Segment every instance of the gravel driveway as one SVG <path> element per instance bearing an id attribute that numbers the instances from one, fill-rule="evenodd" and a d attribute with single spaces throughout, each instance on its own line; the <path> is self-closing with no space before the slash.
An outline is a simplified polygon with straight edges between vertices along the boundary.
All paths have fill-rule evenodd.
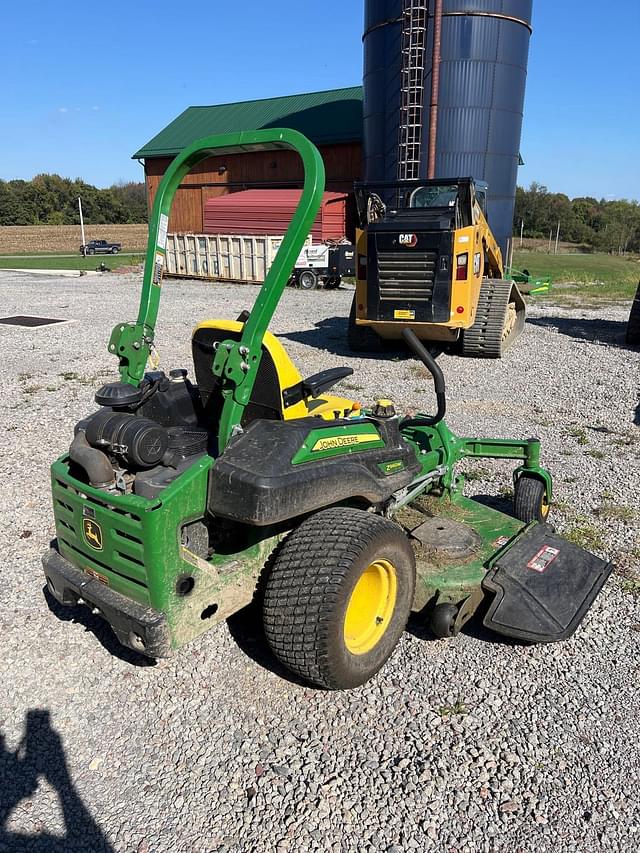
<path id="1" fill-rule="evenodd" d="M 637 503 L 640 468 L 639 352 L 622 344 L 628 307 L 570 311 L 535 303 L 524 337 L 502 362 L 441 358 L 449 386 L 449 424 L 470 434 L 541 436 L 544 462 L 556 477 L 556 526 L 601 555 L 615 558 L 619 567 L 574 638 L 562 644 L 537 647 L 514 646 L 472 628 L 453 641 L 435 641 L 419 621 L 412 621 L 391 661 L 371 683 L 348 693 L 325 693 L 290 681 L 266 650 L 255 614 L 244 611 L 166 661 L 153 665 L 117 647 L 103 623 L 83 609 L 68 611 L 45 603 L 40 558 L 53 532 L 48 479 L 48 464 L 68 447 L 74 422 L 94 409 L 93 392 L 116 371 L 105 345 L 114 322 L 136 317 L 139 279 L 113 276 L 74 280 L 0 273 L 1 315 L 28 314 L 70 319 L 68 324 L 29 329 L 0 326 L 4 376 L 1 387 L 2 546 L 0 704 L 0 851 L 279 851 L 561 851 L 634 850 L 640 842 L 640 649 L 640 516 Z M 345 323 L 352 292 L 310 293 L 288 290 L 272 325 L 305 373 L 350 362 L 357 372 L 342 385 L 344 394 L 365 400 L 388 395 L 404 408 L 431 405 L 430 384 L 421 368 L 407 357 L 355 358 L 345 348 Z M 158 337 L 163 369 L 188 365 L 190 330 L 199 319 L 219 315 L 233 318 L 255 298 L 256 288 L 168 282 L 164 289 Z M 506 463 L 479 462 L 468 485 L 471 494 L 497 493 L 510 483 Z"/>

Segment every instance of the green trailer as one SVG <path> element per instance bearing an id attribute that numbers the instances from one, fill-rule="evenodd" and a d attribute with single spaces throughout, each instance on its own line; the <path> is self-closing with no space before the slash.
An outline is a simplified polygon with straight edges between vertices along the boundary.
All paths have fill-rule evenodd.
<path id="1" fill-rule="evenodd" d="M 56 541 L 42 560 L 49 593 L 66 606 L 86 605 L 103 615 L 123 645 L 152 658 L 172 654 L 254 600 L 272 652 L 297 675 L 325 688 L 349 688 L 365 682 L 384 664 L 399 640 L 412 610 L 440 637 L 453 637 L 475 613 L 489 629 L 522 642 L 546 642 L 570 637 L 607 579 L 612 566 L 557 536 L 547 519 L 553 496 L 551 475 L 541 466 L 539 440 L 458 437 L 447 426 L 444 376 L 436 363 L 409 329 L 403 334 L 410 348 L 433 377 L 437 412 L 404 418 L 389 399 L 366 405 L 330 393 L 337 382 L 354 371 L 346 365 L 304 378 L 267 328 L 320 205 L 324 183 L 324 167 L 317 149 L 298 132 L 274 129 L 203 138 L 174 159 L 156 193 L 138 319 L 116 325 L 107 347 L 119 362 L 119 379 L 96 391 L 97 411 L 77 423 L 69 450 L 51 466 Z M 191 169 L 208 156 L 274 148 L 289 148 L 300 155 L 305 170 L 304 191 L 283 243 L 252 308 L 235 318 L 204 321 L 193 332 L 194 383 L 183 368 L 148 372 L 162 287 L 168 218 L 175 191 Z M 514 503 L 509 515 L 466 496 L 457 463 L 466 458 L 512 459 Z"/>

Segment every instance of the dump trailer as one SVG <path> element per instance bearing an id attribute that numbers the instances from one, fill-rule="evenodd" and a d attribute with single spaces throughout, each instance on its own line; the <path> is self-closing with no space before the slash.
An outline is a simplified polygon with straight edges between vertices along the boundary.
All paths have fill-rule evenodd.
<path id="1" fill-rule="evenodd" d="M 455 347 L 464 355 L 482 358 L 500 358 L 523 330 L 525 319 L 525 304 L 516 282 L 505 280 L 502 254 L 486 219 L 487 184 L 464 178 L 386 182 L 376 185 L 361 184 L 356 187 L 359 217 L 357 283 L 349 320 L 349 346 L 356 352 L 379 350 L 382 340 L 400 340 L 405 329 L 410 328 L 420 340 L 440 348 Z"/>

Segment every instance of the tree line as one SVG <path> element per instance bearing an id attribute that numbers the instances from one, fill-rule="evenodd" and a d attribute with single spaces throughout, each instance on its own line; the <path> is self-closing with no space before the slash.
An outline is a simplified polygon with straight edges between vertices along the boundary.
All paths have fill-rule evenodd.
<path id="1" fill-rule="evenodd" d="M 55 174 L 41 174 L 28 181 L 20 180 L 0 181 L 0 225 L 71 225 L 79 222 L 77 199 L 81 196 L 85 221 L 92 224 L 123 224 L 148 222 L 148 215 L 145 185 L 141 182 L 117 183 L 106 189 L 99 189 L 79 179 L 72 180 Z M 640 204 L 636 201 L 608 201 L 587 196 L 571 199 L 563 194 L 550 192 L 544 185 L 533 182 L 528 189 L 517 187 L 513 234 L 520 236 L 522 222 L 524 237 L 548 239 L 551 234 L 554 240 L 559 222 L 561 240 L 583 245 L 592 250 L 620 254 L 640 251 Z"/>
<path id="2" fill-rule="evenodd" d="M 145 184 L 136 182 L 123 182 L 104 189 L 97 188 L 79 179 L 72 180 L 55 174 L 41 174 L 28 181 L 20 180 L 0 181 L 0 225 L 70 225 L 79 223 L 78 196 L 82 199 L 83 214 L 86 222 L 92 224 L 123 224 L 144 223 L 148 221 L 148 217 Z"/>
<path id="3" fill-rule="evenodd" d="M 561 240 L 584 245 L 588 249 L 621 255 L 631 252 L 640 252 L 640 204 L 636 201 L 618 200 L 614 201 L 598 200 L 592 197 L 580 197 L 572 199 L 563 194 L 549 192 L 546 186 L 533 182 L 528 189 L 517 188 L 514 221 L 514 235 L 519 236 L 524 222 L 523 236 L 533 238 L 555 239 L 559 223 Z"/>

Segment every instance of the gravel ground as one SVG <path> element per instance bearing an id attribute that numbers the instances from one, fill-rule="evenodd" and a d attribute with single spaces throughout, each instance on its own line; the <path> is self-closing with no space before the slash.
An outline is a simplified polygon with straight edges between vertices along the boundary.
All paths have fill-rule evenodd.
<path id="1" fill-rule="evenodd" d="M 564 851 L 633 850 L 640 843 L 639 758 L 640 726 L 639 673 L 640 571 L 638 352 L 623 347 L 623 328 L 629 308 L 571 311 L 536 302 L 524 337 L 502 362 L 478 362 L 442 357 L 449 388 L 449 422 L 456 431 L 502 436 L 539 434 L 544 460 L 555 476 L 558 527 L 603 555 L 614 557 L 619 567 L 576 635 L 564 644 L 521 648 L 472 629 L 452 641 L 435 641 L 418 621 L 412 621 L 391 661 L 369 685 L 347 693 L 324 693 L 290 681 L 266 651 L 254 614 L 244 611 L 166 661 L 153 665 L 118 648 L 101 622 L 83 610 L 50 609 L 44 601 L 40 558 L 53 532 L 48 483 L 48 463 L 68 447 L 73 423 L 93 409 L 92 393 L 115 369 L 105 345 L 114 322 L 136 316 L 139 280 L 114 276 L 78 281 L 1 273 L 2 315 L 39 314 L 73 320 L 68 324 L 32 330 L 0 326 L 5 372 L 1 387 L 3 584 L 0 590 L 0 621 L 5 645 L 0 668 L 0 851 L 355 851 Z M 286 292 L 272 325 L 305 373 L 350 362 L 357 372 L 342 386 L 346 394 L 368 401 L 382 394 L 407 409 L 432 400 L 424 371 L 406 357 L 354 358 L 345 349 L 345 323 L 351 292 Z M 234 317 L 256 297 L 254 288 L 168 282 L 165 287 L 158 336 L 163 368 L 189 364 L 189 332 L 197 320 L 216 315 Z M 509 484 L 508 466 L 481 462 L 469 486 L 471 493 L 496 493 Z"/>

